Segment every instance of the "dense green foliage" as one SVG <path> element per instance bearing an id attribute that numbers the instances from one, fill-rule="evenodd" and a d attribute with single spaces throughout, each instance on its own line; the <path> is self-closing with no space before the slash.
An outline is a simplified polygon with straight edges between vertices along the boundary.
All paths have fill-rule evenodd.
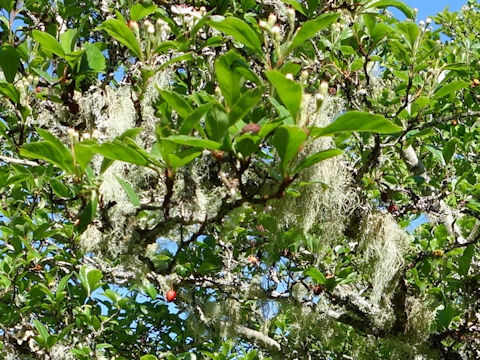
<path id="1" fill-rule="evenodd" d="M 480 124 L 480 4 L 471 0 L 458 12 L 443 11 L 431 19 L 416 19 L 416 11 L 395 0 L 235 0 L 191 1 L 184 4 L 145 0 L 0 1 L 0 357 L 7 359 L 390 359 L 471 359 L 480 357 L 479 245 L 480 235 Z"/>

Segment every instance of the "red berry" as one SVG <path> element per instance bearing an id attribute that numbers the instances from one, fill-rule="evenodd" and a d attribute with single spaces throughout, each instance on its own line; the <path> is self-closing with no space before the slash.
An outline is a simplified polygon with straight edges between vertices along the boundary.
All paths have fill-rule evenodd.
<path id="1" fill-rule="evenodd" d="M 398 211 L 398 206 L 394 204 L 391 204 L 390 206 L 389 204 L 388 211 L 391 213 Z"/>
<path id="2" fill-rule="evenodd" d="M 175 300 L 176 299 L 176 295 L 177 295 L 175 290 L 171 289 L 167 291 L 166 296 L 166 300 L 169 302 L 171 302 Z"/>
<path id="3" fill-rule="evenodd" d="M 259 125 L 255 123 L 249 123 L 244 126 L 241 131 L 242 134 L 247 133 L 257 134 L 261 128 L 260 125 Z"/>

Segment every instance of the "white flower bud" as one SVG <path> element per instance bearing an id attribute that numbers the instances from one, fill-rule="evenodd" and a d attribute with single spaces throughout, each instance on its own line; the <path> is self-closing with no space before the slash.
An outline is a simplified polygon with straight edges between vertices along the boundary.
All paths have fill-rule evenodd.
<path id="1" fill-rule="evenodd" d="M 203 16 L 205 15 L 207 11 L 205 7 L 203 5 L 202 8 L 201 6 L 199 10 L 202 17 Z"/>
<path id="2" fill-rule="evenodd" d="M 321 94 L 326 95 L 328 91 L 329 86 L 328 81 L 324 80 L 322 80 L 320 84 L 319 90 Z"/>
<path id="3" fill-rule="evenodd" d="M 72 128 L 70 128 L 67 130 L 67 134 L 71 137 L 73 137 L 75 132 L 76 131 Z"/>
<path id="4" fill-rule="evenodd" d="M 271 13 L 268 18 L 268 21 L 267 22 L 270 27 L 272 27 L 276 24 L 277 20 L 277 16 L 275 14 Z"/>
<path id="5" fill-rule="evenodd" d="M 432 21 L 433 20 L 429 17 L 425 19 L 427 20 L 425 21 L 428 26 Z"/>
<path id="6" fill-rule="evenodd" d="M 317 109 L 318 110 L 322 106 L 324 99 L 325 101 L 325 96 L 323 94 L 319 93 L 318 92 L 315 96 L 316 103 Z"/>
<path id="7" fill-rule="evenodd" d="M 258 24 L 260 28 L 264 29 L 266 30 L 270 28 L 268 24 L 266 24 L 268 23 L 262 20 L 260 20 Z"/>
<path id="8" fill-rule="evenodd" d="M 154 34 L 155 32 L 155 27 L 153 26 L 154 25 L 150 23 L 147 27 L 147 32 L 150 34 Z"/>
<path id="9" fill-rule="evenodd" d="M 34 79 L 35 78 L 31 75 L 28 75 L 27 79 L 28 83 L 33 83 Z"/>
<path id="10" fill-rule="evenodd" d="M 92 139 L 98 139 L 99 133 L 97 129 L 94 129 L 91 136 Z"/>
<path id="11" fill-rule="evenodd" d="M 143 25 L 147 28 L 151 25 L 152 25 L 151 21 L 147 20 L 146 19 L 143 23 Z"/>
<path id="12" fill-rule="evenodd" d="M 308 81 L 309 76 L 309 72 L 307 70 L 303 70 L 300 75 L 300 82 L 304 84 L 306 84 Z"/>
<path id="13" fill-rule="evenodd" d="M 423 27 L 425 26 L 425 21 L 421 20 L 419 23 L 420 26 Z"/>
<path id="14" fill-rule="evenodd" d="M 290 80 L 294 80 L 293 74 L 289 73 L 287 73 L 285 77 Z"/>
<path id="15" fill-rule="evenodd" d="M 88 133 L 84 133 L 83 135 L 82 133 L 82 140 L 89 140 L 91 137 L 92 136 Z"/>
<path id="16" fill-rule="evenodd" d="M 276 25 L 271 29 L 271 31 L 274 36 L 275 40 L 280 41 L 282 40 L 281 31 L 280 27 Z"/>
<path id="17" fill-rule="evenodd" d="M 296 14 L 294 9 L 293 8 L 289 8 L 287 11 L 287 15 L 289 24 L 293 24 L 295 21 Z"/>
<path id="18" fill-rule="evenodd" d="M 418 8 L 414 8 L 413 11 L 414 13 L 418 13 Z"/>

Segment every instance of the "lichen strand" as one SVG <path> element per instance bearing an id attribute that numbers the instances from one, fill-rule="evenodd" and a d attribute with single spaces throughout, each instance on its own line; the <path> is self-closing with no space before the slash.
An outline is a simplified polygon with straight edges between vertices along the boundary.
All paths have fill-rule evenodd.
<path id="1" fill-rule="evenodd" d="M 280 219 L 280 227 L 293 225 L 302 229 L 304 233 L 313 233 L 321 236 L 332 243 L 341 236 L 344 228 L 344 221 L 355 208 L 357 202 L 355 193 L 351 187 L 352 181 L 345 158 L 339 156 L 316 164 L 302 172 L 298 182 L 318 182 L 300 188 L 301 196 L 294 198 L 288 197 L 276 202 L 274 209 Z M 315 99 L 311 96 L 306 96 L 303 103 L 304 110 L 302 116 L 303 122 L 318 126 L 327 126 L 344 108 L 344 103 L 341 99 L 334 97 L 326 97 L 321 108 L 317 110 Z M 327 137 L 321 137 L 306 146 L 298 157 L 298 161 L 323 150 L 334 148 L 333 140 Z"/>
<path id="2" fill-rule="evenodd" d="M 89 94 L 84 94 L 78 97 L 80 109 L 80 115 L 92 129 L 98 129 L 100 142 L 111 140 L 125 131 L 135 127 L 136 114 L 134 106 L 130 96 L 131 92 L 130 88 L 126 86 L 115 89 L 108 86 L 104 90 L 99 89 Z"/>
<path id="3" fill-rule="evenodd" d="M 427 339 L 429 330 L 432 323 L 435 319 L 436 312 L 431 310 L 427 307 L 424 299 L 411 296 L 406 299 L 407 324 L 405 333 L 405 337 L 413 344 L 419 344 Z"/>
<path id="4" fill-rule="evenodd" d="M 392 215 L 378 211 L 373 211 L 364 215 L 360 231 L 359 248 L 363 251 L 365 262 L 365 271 L 372 285 L 372 289 L 370 295 L 370 302 L 383 308 L 389 308 L 394 289 L 391 283 L 404 264 L 404 257 L 409 248 L 410 241 L 406 231 L 400 228 Z"/>

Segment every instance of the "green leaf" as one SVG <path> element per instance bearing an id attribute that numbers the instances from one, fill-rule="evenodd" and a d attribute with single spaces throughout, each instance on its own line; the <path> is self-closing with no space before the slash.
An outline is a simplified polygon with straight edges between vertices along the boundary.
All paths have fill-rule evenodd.
<path id="1" fill-rule="evenodd" d="M 383 0 L 370 4 L 369 8 L 370 7 L 374 7 L 384 9 L 382 8 L 390 7 L 394 7 L 403 12 L 405 16 L 411 19 L 413 19 L 415 15 L 412 9 L 406 5 L 406 4 L 401 1 L 393 0 Z"/>
<path id="2" fill-rule="evenodd" d="M 456 310 L 451 304 L 447 304 L 445 308 L 443 310 L 439 310 L 437 313 L 437 323 L 439 327 L 439 330 L 446 330 L 455 316 L 456 314 Z"/>
<path id="3" fill-rule="evenodd" d="M 339 15 L 331 13 L 326 13 L 321 15 L 315 19 L 303 23 L 301 27 L 297 29 L 292 39 L 291 43 L 286 51 L 284 55 L 285 56 L 291 52 L 292 50 L 301 45 L 314 36 L 320 31 L 333 23 L 338 19 Z"/>
<path id="4" fill-rule="evenodd" d="M 100 30 L 104 30 L 111 36 L 116 40 L 124 45 L 132 51 L 138 58 L 142 59 L 143 56 L 140 45 L 133 32 L 125 23 L 120 20 L 116 19 L 109 19 L 102 23 L 98 29 Z"/>
<path id="5" fill-rule="evenodd" d="M 262 48 L 261 43 L 257 34 L 249 25 L 242 20 L 234 17 L 229 17 L 225 18 L 218 16 L 212 16 L 208 22 L 209 25 L 217 30 L 224 32 L 225 34 L 233 37 L 237 41 L 241 43 L 255 51 L 260 58 L 264 58 L 264 54 Z"/>
<path id="6" fill-rule="evenodd" d="M 95 144 L 96 146 L 96 142 L 92 140 L 91 140 L 87 142 L 76 143 L 74 146 L 74 150 L 76 162 L 77 164 L 80 168 L 82 172 L 82 173 L 90 162 L 92 158 L 95 153 L 94 147 L 93 147 L 89 145 Z"/>
<path id="7" fill-rule="evenodd" d="M 44 160 L 53 164 L 59 167 L 70 174 L 74 174 L 73 159 L 71 154 L 68 150 L 66 151 L 60 151 L 58 147 L 54 144 L 48 141 L 41 141 L 39 142 L 31 143 L 23 145 L 20 150 L 20 155 L 26 157 Z"/>
<path id="8" fill-rule="evenodd" d="M 412 48 L 417 40 L 418 37 L 420 33 L 420 30 L 418 25 L 412 22 L 403 22 L 397 24 L 397 28 L 406 38 Z"/>
<path id="9" fill-rule="evenodd" d="M 140 357 L 140 360 L 157 360 L 157 357 L 153 355 L 147 354 L 149 355 L 144 355 Z"/>
<path id="10" fill-rule="evenodd" d="M 288 110 L 292 116 L 294 120 L 297 119 L 302 99 L 302 89 L 301 85 L 294 81 L 286 78 L 284 74 L 279 71 L 275 70 L 265 71 L 265 73 L 268 79 L 272 84 L 275 88 L 281 100 Z"/>
<path id="11" fill-rule="evenodd" d="M 169 163 L 174 170 L 175 170 L 187 164 L 193 160 L 197 157 L 202 154 L 203 150 L 196 148 L 189 148 L 178 152 L 169 154 Z"/>
<path id="12" fill-rule="evenodd" d="M 195 58 L 193 54 L 192 53 L 188 53 L 176 57 L 164 63 L 158 67 L 157 71 L 159 71 L 171 65 L 171 64 L 183 61 L 190 62 L 188 61 L 193 61 Z"/>
<path id="13" fill-rule="evenodd" d="M 9 14 L 11 12 L 16 3 L 15 0 L 0 0 L 0 8 L 2 8 L 6 10 Z"/>
<path id="14" fill-rule="evenodd" d="M 392 123 L 381 115 L 358 111 L 352 111 L 344 114 L 339 117 L 332 123 L 326 127 L 322 128 L 317 127 L 313 127 L 310 134 L 315 137 L 318 136 L 330 136 L 336 133 L 345 132 L 351 132 L 355 131 L 362 132 L 371 132 L 385 134 L 396 133 L 402 131 L 402 128 Z"/>
<path id="15" fill-rule="evenodd" d="M 118 140 L 123 140 L 128 137 L 132 139 L 134 139 L 142 130 L 142 128 L 133 128 L 127 130 L 116 138 Z M 114 162 L 114 160 L 108 158 L 104 158 L 101 165 L 100 174 L 103 174 Z"/>
<path id="16" fill-rule="evenodd" d="M 97 145 L 94 146 L 95 151 L 101 155 L 109 159 L 121 161 L 138 165 L 145 166 L 149 165 L 148 159 L 141 153 L 135 149 L 127 145 L 123 142 L 119 140 L 114 140 L 113 142 L 105 143 L 99 146 Z"/>
<path id="17" fill-rule="evenodd" d="M 101 73 L 105 71 L 106 65 L 105 58 L 101 51 L 93 44 L 87 42 L 84 46 L 85 46 L 85 51 L 82 56 L 80 64 L 80 72 L 88 72 Z"/>
<path id="18" fill-rule="evenodd" d="M 206 120 L 205 125 L 207 134 L 210 139 L 217 141 L 221 141 L 227 130 L 230 125 L 228 115 L 221 106 L 217 105 L 212 108 L 212 111 L 208 112 L 206 116 Z"/>
<path id="19" fill-rule="evenodd" d="M 39 332 L 40 336 L 45 343 L 46 344 L 50 335 L 46 327 L 38 320 L 33 320 L 33 323 L 38 332 Z"/>
<path id="20" fill-rule="evenodd" d="M 297 0 L 282 0 L 282 2 L 283 2 L 290 5 L 297 11 L 306 16 L 306 10 L 303 4 Z"/>
<path id="21" fill-rule="evenodd" d="M 232 107 L 229 116 L 229 121 L 230 125 L 234 125 L 237 121 L 243 119 L 243 117 L 249 113 L 252 108 L 256 105 L 262 96 L 263 92 L 263 88 L 256 88 L 254 89 L 250 89 L 244 92 L 241 96 L 235 103 Z"/>
<path id="22" fill-rule="evenodd" d="M 212 150 L 216 150 L 220 149 L 222 144 L 211 140 L 205 139 L 184 135 L 173 135 L 166 138 L 162 138 L 162 140 L 172 142 L 177 144 L 208 149 Z"/>
<path id="23" fill-rule="evenodd" d="M 88 268 L 86 265 L 83 265 L 80 270 L 79 274 L 79 278 L 83 286 L 87 292 L 87 296 L 91 295 L 93 291 L 103 285 L 100 281 L 103 276 L 101 270 Z"/>
<path id="24" fill-rule="evenodd" d="M 67 186 L 66 186 L 61 182 L 58 180 L 54 178 L 50 179 L 49 184 L 55 194 L 56 195 L 61 198 L 68 198 L 72 195 L 71 194 Z"/>
<path id="25" fill-rule="evenodd" d="M 97 209 L 98 201 L 98 196 L 96 193 L 92 195 L 92 199 L 88 202 L 79 218 L 79 223 L 75 227 L 76 231 L 80 234 L 84 232 L 92 221 L 95 218 Z"/>
<path id="26" fill-rule="evenodd" d="M 215 102 L 211 102 L 200 106 L 192 112 L 189 116 L 185 118 L 181 125 L 179 132 L 183 135 L 187 135 L 199 124 L 201 119 L 210 109 L 214 103 Z"/>
<path id="27" fill-rule="evenodd" d="M 237 100 L 240 96 L 242 75 L 236 71 L 233 71 L 232 67 L 235 62 L 244 62 L 243 58 L 239 56 L 236 52 L 232 50 L 221 56 L 215 61 L 215 73 L 223 96 L 228 107 L 231 107 Z"/>
<path id="28" fill-rule="evenodd" d="M 66 274 L 59 282 L 56 291 L 57 294 L 63 291 L 67 284 L 72 274 Z"/>
<path id="29" fill-rule="evenodd" d="M 438 99 L 442 97 L 450 94 L 453 92 L 466 88 L 468 88 L 470 84 L 469 82 L 460 80 L 457 80 L 441 87 L 434 93 L 433 97 L 434 99 Z"/>
<path id="30" fill-rule="evenodd" d="M 256 135 L 248 134 L 239 135 L 235 140 L 234 148 L 241 154 L 243 158 L 245 158 L 253 153 L 258 150 L 261 140 L 260 136 Z"/>
<path id="31" fill-rule="evenodd" d="M 277 128 L 273 137 L 272 142 L 276 149 L 282 161 L 281 164 L 281 168 L 282 174 L 284 174 L 290 160 L 294 158 L 298 152 L 301 145 L 303 144 L 307 137 L 307 135 L 304 130 L 299 127 L 291 125 L 283 125 Z"/>
<path id="32" fill-rule="evenodd" d="M 457 140 L 456 138 L 452 138 L 445 144 L 442 152 L 443 154 L 443 158 L 446 164 L 448 164 L 452 158 L 455 152 Z"/>
<path id="33" fill-rule="evenodd" d="M 303 273 L 308 276 L 309 276 L 319 284 L 325 285 L 323 284 L 325 284 L 327 280 L 325 276 L 317 269 L 313 267 L 311 267 Z"/>
<path id="34" fill-rule="evenodd" d="M 13 83 L 18 69 L 20 64 L 20 57 L 15 48 L 5 43 L 0 49 L 0 66 L 4 74 L 6 81 L 10 83 Z"/>
<path id="35" fill-rule="evenodd" d="M 164 90 L 159 92 L 161 93 L 160 94 L 165 101 L 183 118 L 185 119 L 186 118 L 191 114 L 193 110 L 191 106 L 179 95 L 176 93 Z"/>
<path id="36" fill-rule="evenodd" d="M 342 154 L 343 152 L 342 150 L 338 149 L 329 149 L 327 150 L 321 151 L 315 154 L 308 157 L 301 161 L 294 171 L 294 173 L 298 173 L 298 172 L 311 166 L 319 162 Z"/>
<path id="37" fill-rule="evenodd" d="M 468 273 L 472 260 L 474 253 L 474 245 L 468 245 L 470 246 L 466 247 L 464 251 L 462 256 L 458 258 L 458 273 L 461 275 L 466 276 Z"/>
<path id="38" fill-rule="evenodd" d="M 140 200 L 138 196 L 132 186 L 127 182 L 115 175 L 115 177 L 127 194 L 128 197 L 131 203 L 136 207 L 140 206 Z"/>
<path id="39" fill-rule="evenodd" d="M 443 167 L 445 164 L 444 158 L 443 157 L 442 152 L 438 147 L 430 145 L 425 145 L 425 146 L 432 154 L 438 161 Z"/>
<path id="40" fill-rule="evenodd" d="M 79 31 L 78 29 L 68 29 L 68 30 L 61 34 L 60 37 L 60 43 L 65 53 L 69 53 L 73 51 L 75 47 L 75 43 L 78 37 Z"/>
<path id="41" fill-rule="evenodd" d="M 142 2 L 132 6 L 130 9 L 130 16 L 132 20 L 138 21 L 147 16 L 154 13 L 157 9 L 157 7 L 154 3 L 150 2 Z"/>
<path id="42" fill-rule="evenodd" d="M 15 88 L 13 84 L 5 83 L 7 82 L 1 82 L 0 80 L 0 94 L 2 94 L 7 97 L 13 102 L 16 104 L 19 103 L 20 99 L 20 95 L 19 91 Z"/>
<path id="43" fill-rule="evenodd" d="M 61 44 L 51 35 L 49 33 L 36 30 L 32 30 L 32 35 L 33 39 L 41 45 L 42 49 L 52 53 L 62 58 L 65 58 L 65 53 L 63 48 Z"/>

